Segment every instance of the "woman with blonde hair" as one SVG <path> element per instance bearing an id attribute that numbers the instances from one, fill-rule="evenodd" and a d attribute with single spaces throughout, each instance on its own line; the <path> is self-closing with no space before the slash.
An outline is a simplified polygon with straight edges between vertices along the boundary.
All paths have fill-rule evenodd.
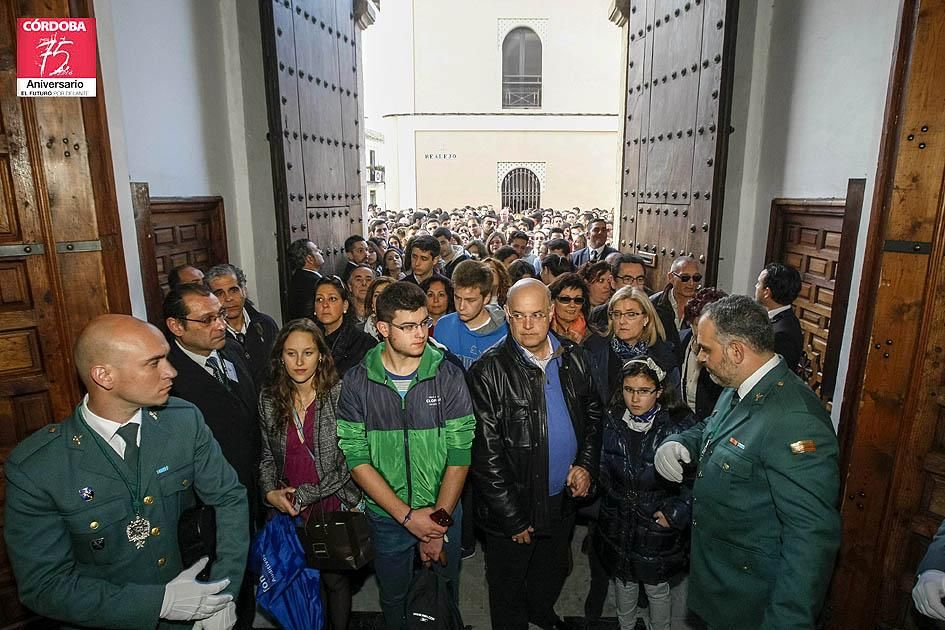
<path id="1" fill-rule="evenodd" d="M 267 504 L 278 511 L 307 519 L 311 516 L 344 510 L 363 510 L 363 496 L 351 476 L 337 441 L 337 407 L 341 384 L 325 337 L 315 323 L 307 319 L 296 319 L 286 324 L 278 334 L 270 358 L 270 377 L 259 398 L 259 416 L 262 435 L 262 445 L 259 472 L 260 485 Z M 347 573 L 321 571 L 322 598 L 331 629 L 347 629 L 351 608 L 350 577 Z"/>
<path id="2" fill-rule="evenodd" d="M 598 377 L 597 382 L 602 402 L 607 405 L 617 385 L 620 367 L 629 360 L 642 356 L 650 356 L 667 374 L 668 383 L 678 388 L 679 382 L 679 369 L 678 360 L 672 347 L 668 342 L 660 319 L 652 303 L 645 293 L 636 288 L 627 286 L 620 289 L 612 296 L 608 304 L 608 324 L 606 332 L 592 335 L 584 343 Z"/>

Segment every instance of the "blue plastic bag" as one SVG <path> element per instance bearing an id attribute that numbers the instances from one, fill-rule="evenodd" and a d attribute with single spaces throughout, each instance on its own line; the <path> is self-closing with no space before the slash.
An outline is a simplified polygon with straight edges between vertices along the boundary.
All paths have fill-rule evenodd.
<path id="1" fill-rule="evenodd" d="M 280 513 L 270 520 L 254 541 L 249 554 L 249 566 L 259 577 L 256 599 L 259 606 L 273 617 L 285 630 L 320 630 L 323 626 L 324 616 L 320 595 L 320 571 L 308 567 L 292 518 L 285 514 Z"/>

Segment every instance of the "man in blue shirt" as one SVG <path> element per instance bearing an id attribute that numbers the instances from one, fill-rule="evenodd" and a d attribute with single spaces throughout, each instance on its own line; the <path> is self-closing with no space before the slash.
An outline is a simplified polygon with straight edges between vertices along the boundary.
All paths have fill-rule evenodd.
<path id="1" fill-rule="evenodd" d="M 483 262 L 467 260 L 458 264 L 453 272 L 452 279 L 456 312 L 441 317 L 434 330 L 434 338 L 462 360 L 464 369 L 468 369 L 476 359 L 491 346 L 506 336 L 508 330 L 501 307 L 488 305 L 487 301 L 492 288 L 492 272 Z"/>
<path id="2" fill-rule="evenodd" d="M 568 627 L 553 611 L 567 574 L 568 544 L 574 521 L 574 497 L 586 496 L 598 471 L 601 443 L 602 408 L 584 350 L 567 340 L 559 341 L 550 333 L 550 292 L 539 280 L 523 279 L 510 288 L 506 309 L 510 335 L 487 351 L 471 366 L 467 378 L 477 420 L 470 473 L 476 494 L 477 524 L 487 533 L 486 560 L 492 627 L 525 630 L 530 622 L 546 629 Z"/>

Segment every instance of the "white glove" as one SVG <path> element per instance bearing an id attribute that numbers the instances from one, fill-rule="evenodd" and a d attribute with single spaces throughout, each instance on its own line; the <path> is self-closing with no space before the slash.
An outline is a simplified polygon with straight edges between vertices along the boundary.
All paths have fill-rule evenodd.
<path id="1" fill-rule="evenodd" d="M 688 449 L 681 443 L 674 441 L 668 441 L 659 446 L 655 454 L 654 464 L 658 473 L 668 480 L 673 482 L 680 483 L 683 478 L 683 469 L 679 462 L 680 460 L 686 463 L 691 463 L 691 457 Z"/>
<path id="2" fill-rule="evenodd" d="M 196 581 L 196 577 L 208 563 L 209 559 L 205 556 L 189 568 L 183 571 L 166 585 L 160 616 L 164 619 L 182 621 L 188 621 L 198 619 L 203 619 L 225 608 L 233 599 L 231 594 L 217 595 L 230 584 L 230 579 L 224 579 L 216 582 L 206 583 Z"/>
<path id="3" fill-rule="evenodd" d="M 918 580 L 912 591 L 913 600 L 918 611 L 924 615 L 937 620 L 945 620 L 945 606 L 942 601 L 945 596 L 945 572 L 937 570 L 926 570 L 918 576 Z"/>
<path id="4" fill-rule="evenodd" d="M 237 621 L 236 606 L 234 602 L 229 602 L 226 607 L 210 616 L 205 619 L 196 621 L 193 626 L 193 630 L 231 630 Z"/>

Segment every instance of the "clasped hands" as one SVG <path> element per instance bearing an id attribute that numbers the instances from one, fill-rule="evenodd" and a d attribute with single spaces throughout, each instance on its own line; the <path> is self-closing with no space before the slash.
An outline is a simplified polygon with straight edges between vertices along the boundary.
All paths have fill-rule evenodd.
<path id="1" fill-rule="evenodd" d="M 591 476 L 589 472 L 581 466 L 575 466 L 571 465 L 566 480 L 566 485 L 570 489 L 572 497 L 579 498 L 586 497 L 589 491 L 591 482 Z M 531 544 L 531 535 L 534 531 L 534 527 L 530 526 L 527 528 L 511 537 L 513 541 L 519 544 Z"/>

